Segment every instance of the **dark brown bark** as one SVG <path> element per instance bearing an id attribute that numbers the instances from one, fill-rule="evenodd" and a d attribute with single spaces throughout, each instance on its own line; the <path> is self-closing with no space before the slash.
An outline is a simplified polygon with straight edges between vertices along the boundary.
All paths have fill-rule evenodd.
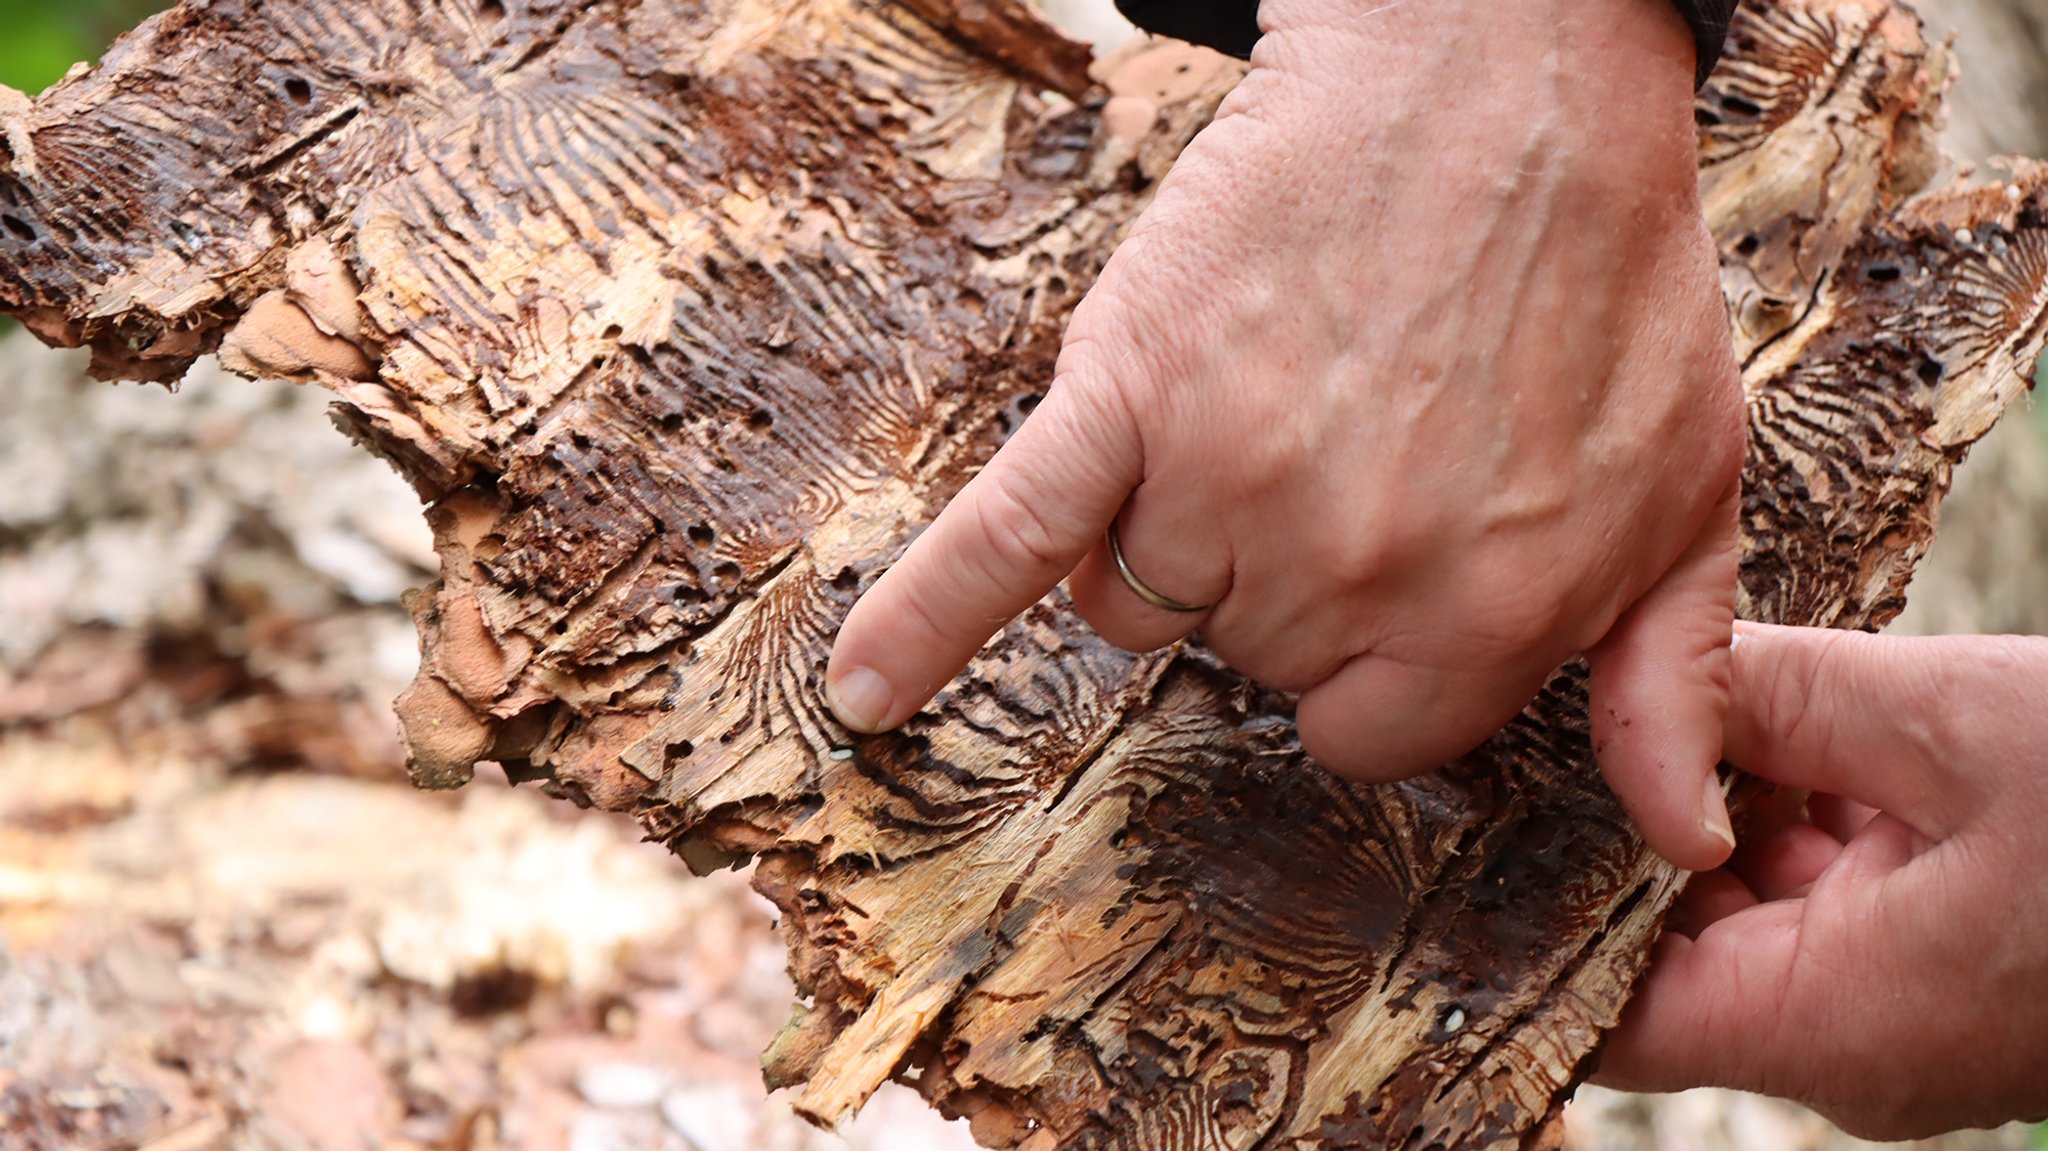
<path id="1" fill-rule="evenodd" d="M 1591 766 L 1579 672 L 1566 668 L 1510 729 L 1437 776 L 1383 789 L 1345 786 L 1303 759 L 1284 699 L 1236 679 L 1192 647 L 1141 657 L 1109 649 L 1051 599 L 1014 624 L 901 735 L 856 739 L 832 724 L 817 690 L 831 629 L 857 594 L 1017 423 L 1049 375 L 1062 321 L 1168 165 L 1235 77 L 1235 65 L 1165 45 L 1122 59 L 1084 88 L 1073 51 L 1017 4 L 832 0 L 221 1 L 175 9 L 117 47 L 100 69 L 0 113 L 0 304 L 54 342 L 89 344 L 104 374 L 167 380 L 212 347 L 238 370 L 308 379 L 333 389 L 341 422 L 430 499 L 442 580 L 415 600 L 425 666 L 401 705 L 417 780 L 450 787 L 491 758 L 577 802 L 631 812 L 699 869 L 760 855 L 759 885 L 783 908 L 794 973 L 811 995 L 765 1063 L 811 1116 L 836 1121 L 891 1075 L 909 1079 L 994 1147 L 1476 1147 L 1539 1144 L 1623 1002 L 1682 878 L 1643 849 Z M 1954 465 L 2016 395 L 2048 335 L 2048 175 L 1901 203 L 1936 171 L 1930 132 L 1947 64 L 1887 0 L 1754 3 L 1701 110 L 1703 173 L 1753 415 L 1742 610 L 1756 619 L 1867 628 L 1894 615 Z"/>

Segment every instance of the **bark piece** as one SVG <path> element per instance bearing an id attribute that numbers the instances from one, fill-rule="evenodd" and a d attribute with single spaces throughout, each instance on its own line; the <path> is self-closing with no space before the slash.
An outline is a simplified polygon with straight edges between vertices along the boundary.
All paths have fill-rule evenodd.
<path id="1" fill-rule="evenodd" d="M 1210 116 L 1238 66 L 1175 46 L 1146 46 L 1082 91 L 1065 48 L 1020 5 L 825 0 L 361 2 L 217 0 L 174 10 L 29 107 L 0 107 L 0 304 L 52 341 L 89 344 L 102 373 L 169 379 L 207 348 L 332 388 L 340 421 L 427 497 L 443 574 L 412 606 L 424 640 L 422 674 L 401 704 L 419 782 L 455 785 L 484 757 L 580 803 L 628 811 L 700 869 L 759 855 L 758 884 L 781 908 L 804 1005 L 766 1057 L 771 1082 L 804 1084 L 799 1109 L 834 1123 L 890 1077 L 905 1078 L 992 1145 L 1033 1149 L 1539 1145 L 1623 1002 L 1682 878 L 1643 849 L 1591 765 L 1580 671 L 1565 668 L 1507 731 L 1435 777 L 1377 789 L 1342 784 L 1305 761 L 1284 698 L 1243 683 L 1194 648 L 1136 657 L 1101 644 L 1053 598 L 1014 624 L 902 734 L 857 739 L 832 723 L 818 691 L 831 630 L 859 592 L 1028 411 L 1050 373 L 1062 321 L 1184 143 Z M 1703 179 L 1743 353 L 1752 427 L 1742 605 L 1751 618 L 1864 628 L 1895 614 L 1955 462 L 2027 383 L 2048 299 L 2048 175 L 1901 202 L 1936 174 L 1931 132 L 1949 65 L 1887 0 L 1781 0 L 1753 5 L 1734 32 L 1732 62 L 1701 101 Z"/>

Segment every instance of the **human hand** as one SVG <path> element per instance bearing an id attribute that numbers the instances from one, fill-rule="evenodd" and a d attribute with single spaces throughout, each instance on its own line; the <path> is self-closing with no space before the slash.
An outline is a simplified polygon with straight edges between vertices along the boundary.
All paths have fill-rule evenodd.
<path id="1" fill-rule="evenodd" d="M 1659 852 L 1692 869 L 1719 865 L 1733 844 L 1715 780 L 1736 580 L 1735 493 L 1743 442 L 1740 393 L 1710 239 L 1696 201 L 1692 37 L 1668 5 L 1640 0 L 1433 0 L 1427 4 L 1268 0 L 1253 70 L 1185 153 L 1073 318 L 1051 390 L 1025 425 L 850 613 L 826 677 L 832 709 L 856 731 L 893 728 L 926 702 L 997 628 L 1067 577 L 1075 606 L 1110 642 L 1139 651 L 1165 646 L 1199 627 L 1207 646 L 1242 673 L 1300 696 L 1301 740 L 1322 763 L 1353 776 L 1388 780 L 1432 769 L 1476 746 L 1523 707 L 1560 662 L 1590 654 L 1597 753 L 1611 783 Z M 1147 605 L 1122 582 L 1102 543 L 1113 520 L 1133 570 L 1161 594 L 1209 609 L 1182 613 Z"/>
<path id="2" fill-rule="evenodd" d="M 2048 639 L 1999 637 L 1891 638 L 1839 631 L 1742 625 L 1734 654 L 1726 757 L 1741 768 L 1787 787 L 1813 790 L 1809 815 L 1744 844 L 1728 868 L 1697 877 L 1636 998 L 1605 1049 L 1598 1081 L 1624 1089 L 1663 1091 L 1710 1084 L 1799 1099 L 1858 1136 L 1891 1140 L 2048 1115 L 2048 764 Z"/>

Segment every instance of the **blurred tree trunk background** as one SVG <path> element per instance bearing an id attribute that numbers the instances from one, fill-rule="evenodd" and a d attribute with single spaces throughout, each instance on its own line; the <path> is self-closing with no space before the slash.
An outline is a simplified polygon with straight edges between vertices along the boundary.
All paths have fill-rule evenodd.
<path id="1" fill-rule="evenodd" d="M 1951 104 L 1950 148 L 1961 157 L 1978 161 L 1999 154 L 2048 155 L 2048 6 L 2037 0 L 1920 0 L 1919 6 L 1932 34 L 1955 33 L 1964 75 Z"/>
<path id="2" fill-rule="evenodd" d="M 1974 450 L 1970 466 L 1959 470 L 1955 495 L 1943 505 L 1940 534 L 1912 589 L 1909 608 L 1892 630 L 1927 634 L 1973 632 L 2048 633 L 2048 414 L 2039 371 L 2034 402 L 2017 410 Z M 2002 155 L 2048 156 L 2048 5 L 2041 0 L 1916 0 L 1932 35 L 1954 34 L 1961 76 L 1951 98 L 1947 145 L 1960 161 L 1984 164 Z"/>

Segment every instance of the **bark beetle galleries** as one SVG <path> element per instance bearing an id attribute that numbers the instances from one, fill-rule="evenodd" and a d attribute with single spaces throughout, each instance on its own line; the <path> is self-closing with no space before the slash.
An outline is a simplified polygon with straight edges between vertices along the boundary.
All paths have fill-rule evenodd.
<path id="1" fill-rule="evenodd" d="M 1482 1147 L 1538 1145 L 1626 996 L 1681 879 L 1643 850 L 1590 765 L 1579 672 L 1565 668 L 1508 731 L 1436 777 L 1378 790 L 1342 785 L 1303 760 L 1284 698 L 1257 690 L 1191 648 L 1140 658 L 1112 650 L 1050 601 L 1017 622 L 905 733 L 858 740 L 833 726 L 818 696 L 829 634 L 856 594 L 1016 424 L 1049 376 L 1063 320 L 1184 143 L 1209 117 L 1237 66 L 1172 45 L 1150 44 L 1085 79 L 1079 54 L 1015 2 L 849 0 L 216 1 L 173 9 L 37 100 L 0 99 L 0 304 L 52 342 L 90 345 L 102 375 L 172 380 L 200 353 L 332 388 L 343 428 L 399 468 L 430 502 L 443 576 L 414 600 L 425 664 L 403 706 L 417 779 L 444 787 L 488 757 L 574 801 L 631 812 L 699 869 L 758 855 L 758 883 L 784 911 L 793 969 L 810 997 L 766 1059 L 771 1081 L 804 1084 L 803 1111 L 833 1121 L 896 1075 L 998 1146 L 1050 1148 Z M 1955 463 L 2016 395 L 2048 336 L 2048 177 L 2026 165 L 2006 184 L 1925 194 L 1947 58 L 1888 0 L 1775 0 L 1737 20 L 1729 60 L 1699 102 L 1702 175 L 1752 415 L 1742 610 L 1753 619 L 1868 628 L 1894 614 Z"/>

